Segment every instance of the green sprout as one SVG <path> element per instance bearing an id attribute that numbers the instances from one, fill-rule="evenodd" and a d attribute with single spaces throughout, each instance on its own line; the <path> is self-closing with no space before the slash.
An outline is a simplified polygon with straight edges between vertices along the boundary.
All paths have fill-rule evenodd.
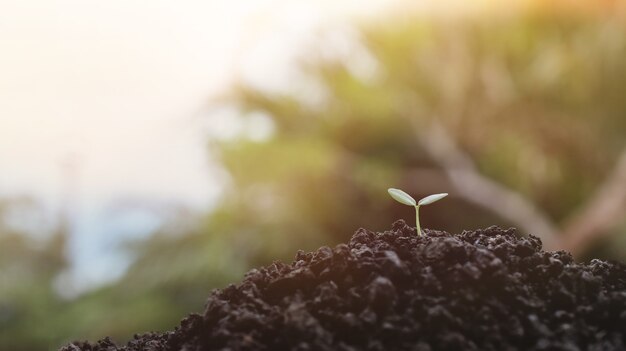
<path id="1" fill-rule="evenodd" d="M 415 207 L 416 213 L 416 225 L 418 236 L 422 236 L 420 225 L 419 216 L 419 210 L 420 206 L 431 204 L 435 202 L 440 200 L 448 195 L 448 193 L 443 193 L 430 195 L 423 198 L 417 202 L 415 199 L 402 190 L 393 188 L 389 188 L 388 192 L 392 198 L 401 203 L 406 205 Z"/>

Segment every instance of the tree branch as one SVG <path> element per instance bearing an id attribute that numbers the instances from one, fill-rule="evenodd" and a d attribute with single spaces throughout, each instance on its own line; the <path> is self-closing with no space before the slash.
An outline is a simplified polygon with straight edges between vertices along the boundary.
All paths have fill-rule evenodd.
<path id="1" fill-rule="evenodd" d="M 564 248 L 570 252 L 575 256 L 580 255 L 591 243 L 591 242 L 609 234 L 611 229 L 615 227 L 625 216 L 626 212 L 626 148 L 622 152 L 614 169 L 606 181 L 602 184 L 589 201 L 566 222 L 563 231 Z"/>
<path id="2" fill-rule="evenodd" d="M 429 128 L 425 130 L 415 124 L 414 128 L 425 150 L 438 163 L 455 187 L 455 195 L 460 196 L 467 201 L 480 206 L 492 212 L 509 221 L 525 231 L 541 238 L 545 250 L 554 250 L 562 247 L 556 234 L 558 230 L 548 217 L 530 201 L 517 192 L 484 176 L 476 169 L 471 158 L 460 149 L 440 124 L 433 122 Z"/>

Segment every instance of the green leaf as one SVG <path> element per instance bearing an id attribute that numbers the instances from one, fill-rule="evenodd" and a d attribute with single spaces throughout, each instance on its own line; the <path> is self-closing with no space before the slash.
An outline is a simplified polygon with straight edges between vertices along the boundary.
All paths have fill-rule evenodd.
<path id="1" fill-rule="evenodd" d="M 403 191 L 398 189 L 392 188 L 388 188 L 388 192 L 392 198 L 401 203 L 407 205 L 411 206 L 415 206 L 416 204 L 416 200 L 409 195 Z"/>
<path id="2" fill-rule="evenodd" d="M 431 204 L 435 202 L 440 200 L 448 195 L 448 193 L 438 193 L 440 194 L 435 194 L 427 196 L 420 200 L 419 199 L 418 206 L 419 206 Z"/>

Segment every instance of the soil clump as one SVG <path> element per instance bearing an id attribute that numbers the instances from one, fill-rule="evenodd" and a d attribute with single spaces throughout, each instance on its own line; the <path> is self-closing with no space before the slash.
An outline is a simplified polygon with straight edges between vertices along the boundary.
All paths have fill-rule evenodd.
<path id="1" fill-rule="evenodd" d="M 567 252 L 542 252 L 540 240 L 534 236 L 522 237 L 512 229 L 489 228 L 453 235 L 442 231 L 426 230 L 424 237 L 417 237 L 415 229 L 398 220 L 389 231 L 375 233 L 360 228 L 346 244 L 339 244 L 335 248 L 323 247 L 312 253 L 299 252 L 290 264 L 278 262 L 248 272 L 241 283 L 213 291 L 207 300 L 204 314 L 190 314 L 172 331 L 137 335 L 123 347 L 106 338 L 95 343 L 75 342 L 64 347 L 60 351 L 139 351 L 268 350 L 417 350 L 626 350 L 626 266 L 620 263 L 595 260 L 577 264 Z"/>

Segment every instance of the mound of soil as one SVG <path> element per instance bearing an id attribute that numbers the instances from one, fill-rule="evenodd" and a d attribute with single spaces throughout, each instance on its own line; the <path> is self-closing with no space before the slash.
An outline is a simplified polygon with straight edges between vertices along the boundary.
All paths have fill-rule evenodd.
<path id="1" fill-rule="evenodd" d="M 514 229 L 505 230 L 495 227 L 453 235 L 439 231 L 425 230 L 425 237 L 417 237 L 415 229 L 398 220 L 389 232 L 375 233 L 360 228 L 347 244 L 341 244 L 332 249 L 325 246 L 312 253 L 298 252 L 292 264 L 276 262 L 266 267 L 250 270 L 241 284 L 211 292 L 203 315 L 191 314 L 173 332 L 140 334 L 124 346 L 117 346 L 107 338 L 94 344 L 77 342 L 64 347 L 62 351 L 141 351 L 260 350 L 593 350 L 626 350 L 626 266 L 619 263 L 596 260 L 583 264 L 574 262 L 567 252 L 543 252 L 539 238 L 532 236 L 525 238 L 516 234 Z"/>

